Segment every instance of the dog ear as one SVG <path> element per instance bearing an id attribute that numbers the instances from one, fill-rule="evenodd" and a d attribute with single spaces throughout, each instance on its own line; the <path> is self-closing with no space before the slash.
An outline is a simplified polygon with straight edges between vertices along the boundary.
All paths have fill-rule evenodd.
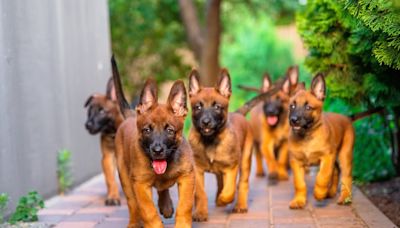
<path id="1" fill-rule="evenodd" d="M 298 83 L 299 79 L 299 70 L 297 64 L 296 66 L 292 66 L 288 68 L 287 72 L 287 76 L 289 80 L 290 86 L 291 88 L 295 88 Z"/>
<path id="2" fill-rule="evenodd" d="M 100 96 L 100 94 L 96 93 L 94 94 L 92 94 L 86 101 L 84 105 L 85 108 L 89 106 L 93 100 L 95 98 Z"/>
<path id="3" fill-rule="evenodd" d="M 313 78 L 311 85 L 311 92 L 314 96 L 320 100 L 324 100 L 326 93 L 326 86 L 324 78 L 324 76 L 320 73 Z"/>
<path id="4" fill-rule="evenodd" d="M 141 92 L 139 103 L 137 106 L 136 111 L 137 109 L 138 114 L 143 114 L 145 113 L 153 107 L 157 102 L 157 87 L 156 82 L 152 79 L 148 79 L 145 84 Z"/>
<path id="5" fill-rule="evenodd" d="M 281 89 L 284 93 L 289 94 L 290 92 L 290 81 L 287 77 L 284 81 L 284 82 Z"/>
<path id="6" fill-rule="evenodd" d="M 200 86 L 199 75 L 198 71 L 194 68 L 193 68 L 189 75 L 189 96 L 192 96 L 196 94 L 200 91 L 201 87 Z"/>
<path id="7" fill-rule="evenodd" d="M 170 91 L 168 98 L 168 104 L 171 108 L 171 109 L 175 116 L 186 116 L 187 112 L 188 112 L 187 105 L 187 95 L 185 86 L 183 82 L 184 81 L 178 80 L 173 85 Z"/>
<path id="8" fill-rule="evenodd" d="M 271 84 L 271 80 L 270 77 L 268 73 L 265 73 L 263 77 L 262 87 L 261 89 L 261 93 L 264 93 L 268 91 L 271 86 L 272 82 Z"/>
<path id="9" fill-rule="evenodd" d="M 117 101 L 116 94 L 115 86 L 112 76 L 107 83 L 106 94 L 106 98 L 113 101 Z"/>
<path id="10" fill-rule="evenodd" d="M 222 69 L 221 71 L 219 80 L 217 85 L 217 89 L 220 94 L 228 98 L 230 97 L 232 92 L 232 88 L 231 81 L 229 73 L 227 69 Z"/>

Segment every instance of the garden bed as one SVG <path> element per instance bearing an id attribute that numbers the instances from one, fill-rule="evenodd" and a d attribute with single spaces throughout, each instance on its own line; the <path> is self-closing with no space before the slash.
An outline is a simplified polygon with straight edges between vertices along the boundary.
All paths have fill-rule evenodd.
<path id="1" fill-rule="evenodd" d="M 366 184 L 359 187 L 369 199 L 395 224 L 400 227 L 400 177 L 397 177 L 390 180 L 381 182 L 377 182 Z"/>

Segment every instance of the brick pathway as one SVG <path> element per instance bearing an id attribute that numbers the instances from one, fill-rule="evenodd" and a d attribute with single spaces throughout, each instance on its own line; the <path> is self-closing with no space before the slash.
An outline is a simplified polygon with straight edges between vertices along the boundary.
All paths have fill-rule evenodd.
<path id="1" fill-rule="evenodd" d="M 206 175 L 206 183 L 209 200 L 209 221 L 205 223 L 193 223 L 193 227 L 215 228 L 226 227 L 251 228 L 266 227 L 294 227 L 298 228 L 307 227 L 369 227 L 390 228 L 396 226 L 389 220 L 355 187 L 353 204 L 349 206 L 337 206 L 334 199 L 323 202 L 316 202 L 312 197 L 312 181 L 315 172 L 311 172 L 308 182 L 309 190 L 309 201 L 305 210 L 289 210 L 288 204 L 293 194 L 292 181 L 282 182 L 276 185 L 269 185 L 265 178 L 257 178 L 252 175 L 250 187 L 249 210 L 248 214 L 230 214 L 233 204 L 223 208 L 216 207 L 214 203 L 216 188 L 215 178 L 211 175 Z M 106 193 L 103 176 L 99 175 L 80 186 L 66 196 L 53 198 L 46 202 L 46 209 L 39 212 L 39 222 L 51 226 L 72 228 L 95 227 L 103 228 L 110 227 L 126 227 L 129 218 L 125 198 L 120 207 L 104 207 L 104 197 Z M 177 190 L 175 185 L 171 191 L 175 207 L 177 204 Z M 164 219 L 165 227 L 173 227 L 174 219 Z"/>

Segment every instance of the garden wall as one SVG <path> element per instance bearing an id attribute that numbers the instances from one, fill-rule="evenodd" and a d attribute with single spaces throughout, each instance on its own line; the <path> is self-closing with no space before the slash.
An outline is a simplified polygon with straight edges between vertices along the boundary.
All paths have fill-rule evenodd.
<path id="1" fill-rule="evenodd" d="M 93 92 L 104 92 L 107 79 L 110 75 L 109 59 L 110 55 L 109 26 L 107 0 L 9 0 L 0 2 L 0 150 L 0 192 L 8 193 L 12 201 L 12 209 L 19 197 L 31 190 L 36 190 L 47 198 L 57 193 L 56 160 L 57 151 L 65 147 L 72 152 L 72 163 L 74 184 L 80 183 L 100 172 L 100 160 L 99 137 L 90 136 L 84 128 L 86 111 L 83 107 L 86 98 Z"/>

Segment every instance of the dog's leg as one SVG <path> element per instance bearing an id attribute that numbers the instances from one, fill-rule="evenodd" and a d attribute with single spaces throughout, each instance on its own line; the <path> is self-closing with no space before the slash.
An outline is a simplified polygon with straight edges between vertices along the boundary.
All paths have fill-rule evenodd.
<path id="1" fill-rule="evenodd" d="M 238 198 L 234 210 L 233 208 L 233 212 L 238 213 L 243 213 L 247 212 L 248 208 L 248 204 L 247 206 L 248 201 L 249 183 L 249 178 L 251 170 L 251 159 L 253 142 L 253 138 L 250 132 L 251 131 L 249 131 L 246 136 L 241 162 L 240 171 L 239 183 L 238 190 Z"/>
<path id="2" fill-rule="evenodd" d="M 165 189 L 167 190 L 159 191 L 158 192 L 158 197 L 159 195 L 158 201 L 158 205 L 160 212 L 164 217 L 165 218 L 171 218 L 173 214 L 174 210 L 172 201 L 169 193 L 169 189 Z"/>
<path id="3" fill-rule="evenodd" d="M 287 169 L 288 165 L 288 144 L 287 140 L 285 140 L 283 141 L 280 147 L 278 161 L 278 176 L 279 180 L 288 180 L 288 178 L 289 178 Z"/>
<path id="4" fill-rule="evenodd" d="M 192 213 L 193 204 L 194 198 L 195 178 L 195 174 L 193 172 L 189 174 L 179 177 L 177 181 L 178 183 L 179 200 L 177 209 L 176 218 L 176 223 L 175 227 L 190 228 L 192 223 L 191 213 Z"/>
<path id="5" fill-rule="evenodd" d="M 144 227 L 147 228 L 161 228 L 163 227 L 162 222 L 159 216 L 156 208 L 153 202 L 152 197 L 152 190 L 150 185 L 143 183 L 139 183 L 135 182 L 137 183 L 133 183 L 133 188 L 137 201 L 138 199 L 138 204 L 137 204 L 139 211 L 141 217 L 144 223 Z"/>
<path id="6" fill-rule="evenodd" d="M 330 198 L 334 198 L 336 195 L 338 187 L 339 177 L 339 169 L 338 164 L 339 163 L 335 162 L 335 165 L 329 189 L 328 196 Z"/>
<path id="7" fill-rule="evenodd" d="M 111 148 L 109 144 L 109 142 L 104 138 L 108 136 L 101 136 L 102 161 L 102 167 L 105 178 L 107 189 L 107 197 L 105 201 L 105 205 L 107 206 L 111 206 L 120 205 L 120 199 L 118 187 L 115 177 L 116 164 L 115 163 L 115 148 Z"/>
<path id="8" fill-rule="evenodd" d="M 239 165 L 236 165 L 232 168 L 226 168 L 223 172 L 223 188 L 217 199 L 217 206 L 224 206 L 232 202 L 234 199 L 235 194 L 236 190 L 236 184 L 237 176 L 239 168 Z"/>
<path id="9" fill-rule="evenodd" d="M 193 220 L 198 222 L 207 221 L 208 215 L 208 201 L 204 186 L 204 170 L 203 170 L 199 168 L 195 168 L 195 180 L 196 184 L 195 193 L 195 210 L 193 216 Z"/>
<path id="10" fill-rule="evenodd" d="M 352 200 L 352 163 L 353 157 L 354 135 L 354 131 L 351 125 L 351 128 L 347 129 L 346 133 L 344 135 L 344 141 L 341 148 L 339 152 L 338 158 L 340 167 L 340 183 L 341 189 L 339 198 L 337 202 L 339 204 L 350 204 Z"/>
<path id="11" fill-rule="evenodd" d="M 254 144 L 254 149 L 256 161 L 256 176 L 259 177 L 264 177 L 265 175 L 263 168 L 262 157 L 260 145 L 260 143 L 256 142 Z"/>
<path id="12" fill-rule="evenodd" d="M 217 183 L 217 191 L 216 195 L 215 202 L 217 202 L 218 197 L 220 194 L 222 190 L 223 186 L 223 178 L 222 174 L 215 174 L 216 179 Z"/>
<path id="13" fill-rule="evenodd" d="M 130 228 L 139 228 L 141 227 L 140 220 L 140 216 L 137 204 L 135 195 L 129 177 L 129 172 L 127 164 L 125 162 L 124 156 L 122 148 L 121 137 L 117 137 L 116 140 L 116 148 L 115 146 L 116 152 L 116 158 L 119 176 L 122 187 L 123 190 L 127 199 L 130 220 L 128 226 Z"/>
<path id="14" fill-rule="evenodd" d="M 268 178 L 272 180 L 274 180 L 278 178 L 278 172 L 277 174 L 278 165 L 275 157 L 274 150 L 274 144 L 272 140 L 268 140 L 263 137 L 263 141 L 261 147 L 261 151 L 266 161 L 268 168 Z"/>
<path id="15" fill-rule="evenodd" d="M 318 201 L 323 200 L 327 197 L 329 185 L 332 179 L 332 175 L 334 168 L 336 158 L 336 154 L 331 152 L 321 158 L 320 167 L 320 169 L 317 175 L 314 190 L 314 195 L 315 199 L 320 200 Z"/>
<path id="16" fill-rule="evenodd" d="M 300 162 L 293 158 L 290 159 L 290 164 L 294 177 L 295 196 L 294 197 L 290 203 L 289 207 L 292 209 L 299 209 L 304 208 L 306 204 L 306 200 L 307 190 L 306 183 L 304 177 L 305 170 L 304 169 L 304 165 Z"/>

